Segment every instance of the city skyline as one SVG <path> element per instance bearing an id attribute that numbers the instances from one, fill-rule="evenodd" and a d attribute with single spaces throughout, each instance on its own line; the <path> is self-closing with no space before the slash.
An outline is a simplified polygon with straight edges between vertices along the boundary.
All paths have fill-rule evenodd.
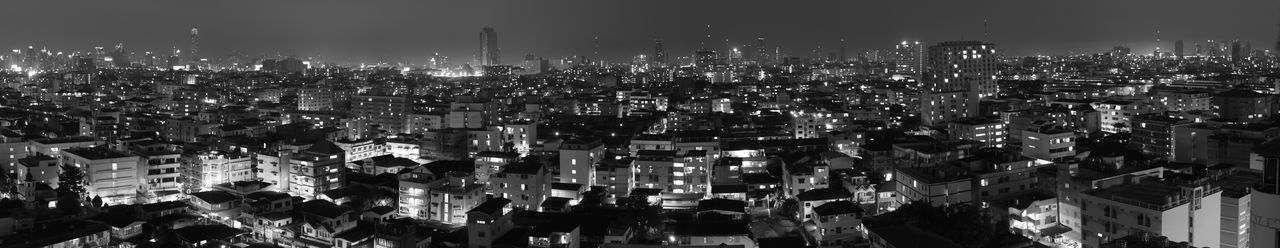
<path id="1" fill-rule="evenodd" d="M 1208 5 L 1192 1 L 1103 1 L 1028 3 L 1020 1 L 997 1 L 974 3 L 915 1 L 886 3 L 828 2 L 829 8 L 769 5 L 765 2 L 746 3 L 717 1 L 640 3 L 624 2 L 607 4 L 581 1 L 556 1 L 547 3 L 379 1 L 375 4 L 348 6 L 333 2 L 272 1 L 246 8 L 239 2 L 177 3 L 155 2 L 135 6 L 87 1 L 63 7 L 24 1 L 6 3 L 22 11 L 0 17 L 0 23 L 17 38 L 0 41 L 0 48 L 13 49 L 36 46 L 58 51 L 81 51 L 123 43 L 131 52 L 167 54 L 172 47 L 185 48 L 187 41 L 181 32 L 197 26 L 202 29 L 200 49 L 202 57 L 218 57 L 238 53 L 249 55 L 321 56 L 351 62 L 397 61 L 423 63 L 436 52 L 467 64 L 481 56 L 475 40 L 477 31 L 488 25 L 503 35 L 501 61 L 519 61 L 527 54 L 552 57 L 595 54 L 598 45 L 600 57 L 609 62 L 624 62 L 639 54 L 652 55 L 652 40 L 661 39 L 670 60 L 690 55 L 705 42 L 709 24 L 712 38 L 709 47 L 722 51 L 752 43 L 756 38 L 767 38 L 770 46 L 804 58 L 821 47 L 821 54 L 838 53 L 844 39 L 850 55 L 871 49 L 892 50 L 892 45 L 904 40 L 919 40 L 929 44 L 950 40 L 978 40 L 1000 44 L 1004 53 L 1012 56 L 1057 55 L 1104 52 L 1117 45 L 1127 46 L 1140 55 L 1149 53 L 1157 47 L 1155 33 L 1160 31 L 1161 47 L 1167 51 L 1177 39 L 1187 41 L 1188 46 L 1204 40 L 1243 40 L 1260 49 L 1272 49 L 1277 35 L 1280 10 L 1274 2 L 1257 0 Z M 69 18 L 49 18 L 52 12 Z"/>
<path id="2" fill-rule="evenodd" d="M 0 22 L 0 176 L 0 247 L 477 248 L 1223 248 L 1280 247 L 1280 46 L 1280 1 L 1248 0 L 1206 3 L 1191 1 L 774 1 L 363 1 L 299 0 L 190 2 L 125 1 L 5 2 Z"/>

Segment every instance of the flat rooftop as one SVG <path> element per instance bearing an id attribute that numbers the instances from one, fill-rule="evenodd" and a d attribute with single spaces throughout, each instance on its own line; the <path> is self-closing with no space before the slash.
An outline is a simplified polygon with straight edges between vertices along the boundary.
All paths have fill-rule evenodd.
<path id="1" fill-rule="evenodd" d="M 68 143 L 87 142 L 91 142 L 97 140 L 92 137 L 86 136 L 74 136 L 70 137 L 45 138 L 32 140 L 35 142 L 45 144 L 55 144 Z"/>
<path id="2" fill-rule="evenodd" d="M 62 151 L 68 153 L 69 153 L 92 160 L 105 159 L 129 157 L 134 156 L 119 151 L 103 147 L 83 147 L 81 148 L 73 148 Z"/>
<path id="3" fill-rule="evenodd" d="M 1086 194 L 1127 204 L 1151 209 L 1162 210 L 1168 207 L 1175 206 L 1179 204 L 1169 204 L 1179 202 L 1181 197 L 1179 197 L 1183 190 L 1180 186 L 1172 185 L 1164 183 L 1146 182 L 1147 183 L 1128 184 L 1118 185 L 1110 187 L 1085 191 Z"/>

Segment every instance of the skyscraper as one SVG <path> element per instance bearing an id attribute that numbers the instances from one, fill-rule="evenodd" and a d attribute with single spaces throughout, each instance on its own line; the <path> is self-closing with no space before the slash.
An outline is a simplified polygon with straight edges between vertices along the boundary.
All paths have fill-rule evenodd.
<path id="1" fill-rule="evenodd" d="M 1246 40 L 1247 41 L 1243 41 L 1241 52 L 1242 54 L 1242 59 L 1247 59 L 1251 57 L 1252 57 L 1253 53 L 1252 47 L 1250 41 Z"/>
<path id="2" fill-rule="evenodd" d="M 198 42 L 199 38 L 199 34 L 197 26 L 193 26 L 190 31 L 190 42 L 188 52 L 189 59 L 187 60 L 191 63 L 195 63 L 199 62 L 199 44 Z"/>
<path id="3" fill-rule="evenodd" d="M 1239 40 L 1233 40 L 1230 44 L 1230 60 L 1234 62 L 1235 61 L 1239 61 L 1242 57 L 1241 44 Z"/>
<path id="4" fill-rule="evenodd" d="M 1162 56 L 1161 51 L 1160 45 L 1161 45 L 1160 33 L 1162 33 L 1158 30 L 1156 30 L 1155 35 L 1155 44 L 1156 46 L 1152 56 L 1158 58 Z"/>
<path id="5" fill-rule="evenodd" d="M 841 62 L 845 62 L 847 59 L 846 48 L 847 50 L 847 44 L 845 39 L 840 39 L 840 44 L 838 54 L 838 61 Z"/>
<path id="6" fill-rule="evenodd" d="M 1183 58 L 1184 54 L 1183 40 L 1176 40 L 1174 46 L 1174 54 L 1176 58 L 1181 59 Z"/>
<path id="7" fill-rule="evenodd" d="M 918 76 L 923 66 L 924 60 L 923 56 L 924 52 L 923 47 L 919 41 L 912 42 L 904 41 L 903 42 L 895 46 L 894 56 L 893 59 L 896 65 L 895 68 L 895 73 Z"/>
<path id="8" fill-rule="evenodd" d="M 125 51 L 123 43 L 118 43 L 115 47 L 115 49 L 111 52 L 109 56 L 110 56 L 115 67 L 120 68 L 128 67 L 131 63 L 128 56 L 128 53 Z"/>
<path id="9" fill-rule="evenodd" d="M 480 34 L 481 64 L 486 66 L 493 65 L 500 65 L 500 54 L 497 42 L 497 35 L 494 29 L 491 27 L 485 26 Z"/>
<path id="10" fill-rule="evenodd" d="M 772 57 L 767 50 L 765 42 L 765 38 L 761 37 L 757 38 L 757 42 L 756 46 L 757 52 L 756 56 L 757 56 L 758 63 L 762 64 L 766 64 L 768 62 L 773 60 L 769 59 Z"/>
<path id="11" fill-rule="evenodd" d="M 663 41 L 660 39 L 655 39 L 654 44 L 654 49 L 653 62 L 658 65 L 665 66 L 667 62 L 666 58 L 666 54 L 663 48 Z"/>

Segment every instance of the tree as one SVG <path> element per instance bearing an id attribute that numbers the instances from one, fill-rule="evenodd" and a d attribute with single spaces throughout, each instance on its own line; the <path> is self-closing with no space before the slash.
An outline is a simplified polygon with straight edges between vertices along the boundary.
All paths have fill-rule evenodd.
<path id="1" fill-rule="evenodd" d="M 59 195 L 56 204 L 56 209 L 60 210 L 63 214 L 76 214 L 80 213 L 81 209 L 81 203 L 80 198 L 72 195 L 69 194 L 65 195 Z"/>
<path id="2" fill-rule="evenodd" d="M 801 209 L 800 207 L 801 203 L 797 200 L 793 198 L 789 198 L 784 200 L 781 205 L 779 210 L 781 215 L 786 216 L 793 217 L 797 217 L 801 215 Z"/>
<path id="3" fill-rule="evenodd" d="M 989 243 L 997 228 L 993 227 L 992 223 L 987 223 L 988 219 L 982 217 L 981 209 L 975 206 L 963 204 L 940 207 L 936 207 L 924 202 L 914 202 L 903 205 L 891 213 L 891 217 L 906 224 L 940 235 L 966 247 L 982 247 Z"/>
<path id="4" fill-rule="evenodd" d="M 104 203 L 101 197 L 99 196 L 94 196 L 91 200 L 92 206 L 95 208 L 100 208 L 104 206 Z"/>
<path id="5" fill-rule="evenodd" d="M 71 196 L 71 199 L 78 199 L 85 194 L 86 190 L 84 186 L 84 175 L 83 171 L 76 167 L 72 166 L 62 166 L 62 172 L 59 176 L 59 186 L 56 191 L 60 197 L 64 195 Z"/>
<path id="6" fill-rule="evenodd" d="M 651 205 L 644 196 L 633 196 L 625 198 L 621 204 L 627 211 L 626 218 L 637 232 L 632 241 L 633 243 L 646 244 L 661 244 L 663 238 L 662 231 L 664 228 L 666 220 L 665 215 L 662 214 L 660 205 Z"/>

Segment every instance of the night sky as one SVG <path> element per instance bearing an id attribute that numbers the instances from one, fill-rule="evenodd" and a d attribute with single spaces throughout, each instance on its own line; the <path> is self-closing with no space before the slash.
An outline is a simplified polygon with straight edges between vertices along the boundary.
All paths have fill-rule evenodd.
<path id="1" fill-rule="evenodd" d="M 549 57 L 597 53 L 592 37 L 599 37 L 599 55 L 610 61 L 628 60 L 633 54 L 652 54 L 652 39 L 663 39 L 671 56 L 686 56 L 702 42 L 706 25 L 711 25 L 715 48 L 723 50 L 725 38 L 737 46 L 763 36 L 771 46 L 780 46 L 791 55 L 808 57 L 819 45 L 825 52 L 834 52 L 841 38 L 847 39 L 849 55 L 868 49 L 891 49 L 893 43 L 907 39 L 931 42 L 974 38 L 995 43 L 1012 55 L 1087 53 L 1105 51 L 1116 45 L 1128 45 L 1137 53 L 1149 53 L 1155 46 L 1155 30 L 1161 30 L 1164 48 L 1171 49 L 1174 40 L 1183 39 L 1190 53 L 1194 43 L 1206 40 L 1240 39 L 1250 41 L 1255 48 L 1273 49 L 1280 26 L 1280 0 L 1100 0 L 1042 1 L 1038 0 L 946 1 L 895 0 L 774 1 L 747 0 L 647 1 L 462 1 L 384 0 L 338 1 L 285 0 L 251 1 L 93 1 L 4 0 L 0 5 L 0 48 L 10 49 L 35 45 L 61 51 L 86 51 L 95 46 L 110 47 L 122 41 L 131 52 L 166 52 L 175 46 L 185 50 L 188 29 L 193 25 L 201 27 L 201 57 L 228 55 L 233 51 L 254 55 L 282 53 L 295 56 L 319 54 L 348 61 L 401 60 L 420 62 L 434 51 L 451 57 L 452 62 L 468 62 L 478 50 L 478 32 L 486 25 L 497 29 L 504 62 L 514 63 L 528 53 Z M 983 19 L 989 20 L 990 37 L 983 37 Z"/>

